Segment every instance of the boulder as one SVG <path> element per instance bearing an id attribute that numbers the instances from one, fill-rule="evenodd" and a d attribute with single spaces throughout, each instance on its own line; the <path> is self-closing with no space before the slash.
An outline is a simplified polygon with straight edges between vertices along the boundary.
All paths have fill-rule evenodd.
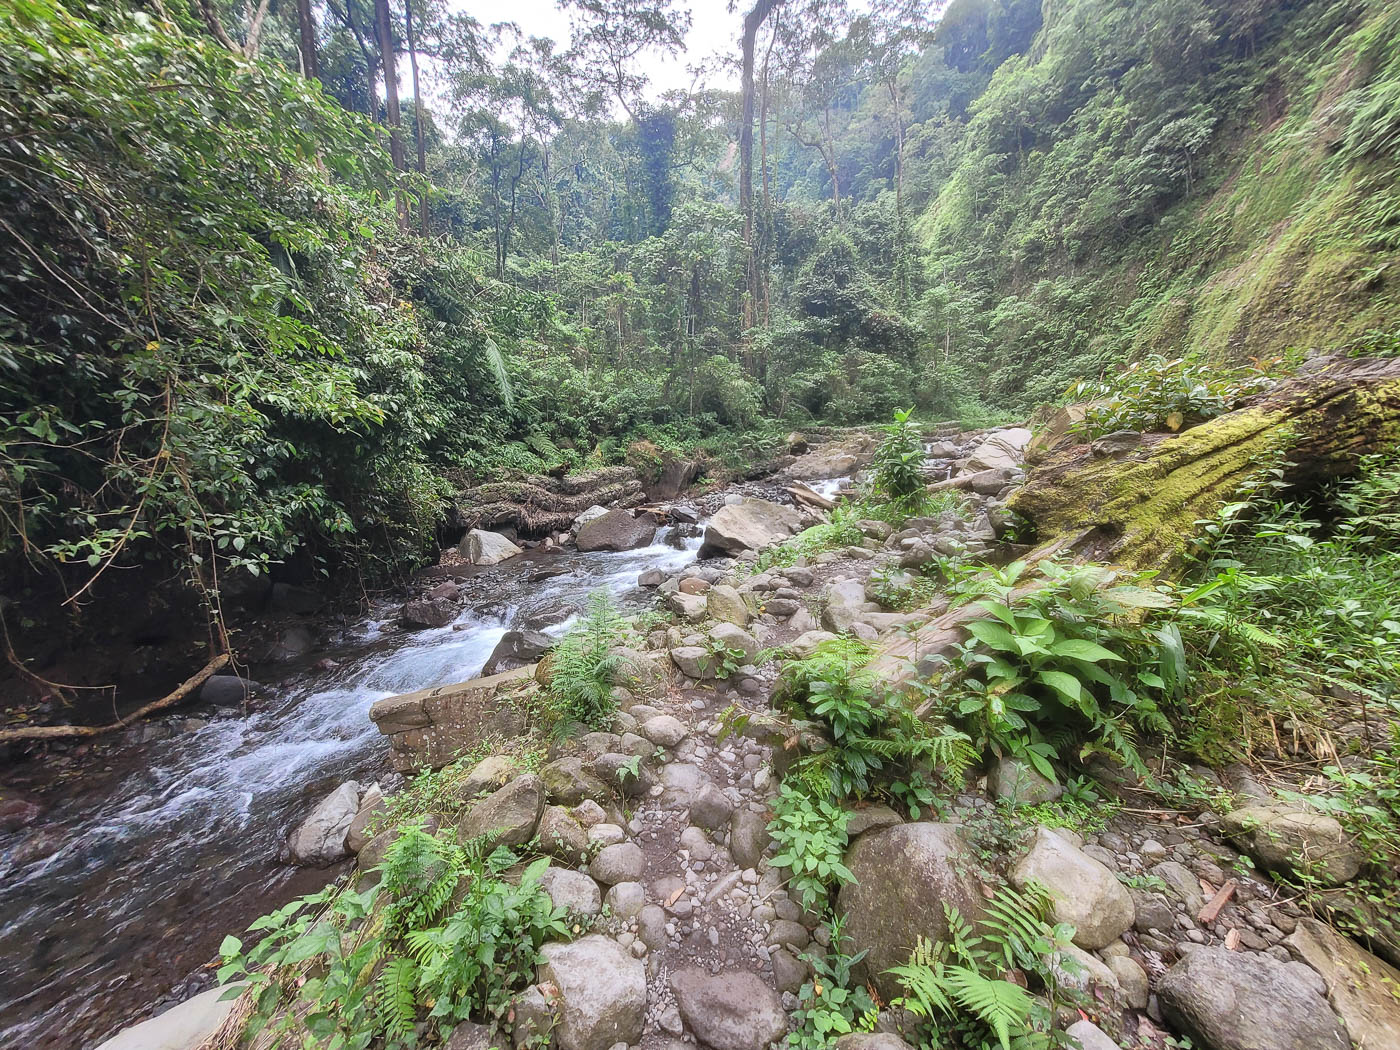
<path id="1" fill-rule="evenodd" d="M 809 630 L 788 643 L 785 648 L 795 658 L 804 659 L 812 655 L 820 645 L 837 639 L 837 635 L 827 631 L 817 630 Z"/>
<path id="2" fill-rule="evenodd" d="M 1378 1050 L 1383 1047 L 1400 1047 L 1400 971 L 1315 919 L 1303 918 L 1285 943 L 1292 953 L 1322 976 L 1329 1002 L 1342 1020 L 1353 1043 L 1365 1050 Z"/>
<path id="3" fill-rule="evenodd" d="M 541 815 L 536 833 L 542 852 L 567 863 L 577 864 L 582 862 L 589 844 L 587 832 L 582 826 L 565 808 L 556 805 L 545 807 Z"/>
<path id="4" fill-rule="evenodd" d="M 572 915 L 593 916 L 600 912 L 602 899 L 599 886 L 587 875 L 571 869 L 550 867 L 541 875 L 540 886 L 549 896 L 555 907 L 562 908 Z"/>
<path id="5" fill-rule="evenodd" d="M 240 706 L 262 688 L 259 683 L 233 675 L 214 675 L 207 678 L 199 690 L 198 698 L 201 702 L 215 706 Z"/>
<path id="6" fill-rule="evenodd" d="M 624 922 L 628 922 L 637 917 L 646 904 L 646 890 L 641 882 L 620 882 L 610 887 L 606 894 L 605 901 L 613 917 Z"/>
<path id="7" fill-rule="evenodd" d="M 822 616 L 822 625 L 830 631 L 839 634 L 849 631 L 854 623 L 860 619 L 865 610 L 866 595 L 865 586 L 858 580 L 842 580 L 831 585 L 826 594 L 826 601 Z"/>
<path id="8" fill-rule="evenodd" d="M 1186 954 L 1158 982 L 1157 991 L 1165 1018 L 1198 1045 L 1214 1050 L 1349 1050 L 1352 1042 L 1327 1001 L 1294 966 L 1260 953 L 1231 951 L 1222 947 L 1201 947 Z"/>
<path id="9" fill-rule="evenodd" d="M 574 518 L 571 528 L 575 534 L 589 523 L 609 513 L 609 509 L 595 503 L 582 511 Z"/>
<path id="10" fill-rule="evenodd" d="M 1228 813 L 1223 819 L 1224 832 L 1264 867 L 1273 871 L 1306 873 L 1324 886 L 1340 885 L 1355 877 L 1360 868 L 1362 857 L 1335 818 L 1314 810 L 1262 804 L 1253 804 Z"/>
<path id="11" fill-rule="evenodd" d="M 641 1041 L 646 1005 L 646 967 L 615 940 L 593 933 L 571 943 L 551 943 L 542 947 L 538 976 L 540 984 L 551 984 L 558 989 L 559 1022 L 554 1031 L 554 1041 L 559 1050 L 610 1050 L 616 1043 L 635 1044 Z"/>
<path id="12" fill-rule="evenodd" d="M 756 658 L 760 648 L 758 641 L 748 632 L 732 623 L 718 623 L 709 632 L 709 638 L 718 646 L 722 646 L 727 650 L 743 653 L 743 663 L 750 663 Z"/>
<path id="13" fill-rule="evenodd" d="M 287 841 L 288 851 L 294 863 L 306 866 L 325 867 L 349 856 L 346 844 L 347 834 L 359 808 L 360 786 L 354 781 L 343 783 L 323 799 L 289 836 Z"/>
<path id="14" fill-rule="evenodd" d="M 853 840 L 861 834 L 898 825 L 904 822 L 902 817 L 890 807 L 880 804 L 870 804 L 851 811 L 848 818 L 847 827 L 848 839 Z"/>
<path id="15" fill-rule="evenodd" d="M 655 745 L 672 748 L 679 744 L 688 734 L 688 727 L 673 715 L 656 715 L 640 725 L 640 733 Z"/>
<path id="16" fill-rule="evenodd" d="M 988 781 L 990 789 L 995 796 L 1018 805 L 1032 805 L 1057 799 L 1064 793 L 1062 786 L 1044 777 L 1026 763 L 1014 758 L 1007 756 L 997 761 L 989 773 Z"/>
<path id="17" fill-rule="evenodd" d="M 760 499 L 750 498 L 738 503 L 724 506 L 711 517 L 706 526 L 700 556 L 735 555 L 748 551 L 758 551 L 771 544 L 782 541 L 800 529 L 800 517 L 795 509 Z"/>
<path id="18" fill-rule="evenodd" d="M 861 979 L 872 981 L 883 996 L 890 999 L 902 993 L 896 979 L 887 972 L 891 967 L 905 964 L 919 935 L 934 941 L 945 939 L 948 929 L 945 904 L 956 909 L 969 924 L 982 916 L 982 897 L 976 873 L 977 858 L 955 825 L 918 821 L 862 835 L 847 852 L 845 863 L 856 879 L 840 888 L 837 905 L 846 920 L 845 931 L 853 943 L 868 951 L 856 968 Z"/>
<path id="19" fill-rule="evenodd" d="M 698 680 L 713 679 L 719 666 L 719 661 L 703 646 L 679 646 L 670 650 L 670 658 L 680 672 L 690 678 Z"/>
<path id="20" fill-rule="evenodd" d="M 767 828 L 768 822 L 766 816 L 746 808 L 739 808 L 734 811 L 730 821 L 730 832 L 729 851 L 735 863 L 740 869 L 757 867 L 772 841 Z"/>
<path id="21" fill-rule="evenodd" d="M 635 842 L 625 842 L 604 847 L 589 865 L 589 873 L 597 881 L 608 886 L 623 882 L 635 882 L 642 878 L 645 867 L 645 858 L 640 847 Z"/>
<path id="22" fill-rule="evenodd" d="M 637 578 L 637 587 L 650 589 L 658 587 L 665 581 L 666 577 L 665 573 L 659 569 L 653 568 L 642 571 Z"/>
<path id="23" fill-rule="evenodd" d="M 910 1044 L 895 1034 L 888 1032 L 853 1032 L 836 1039 L 833 1045 L 836 1050 L 913 1050 Z"/>
<path id="24" fill-rule="evenodd" d="M 456 1025 L 452 1030 L 445 1044 L 444 1050 L 491 1050 L 502 1047 L 503 1044 L 498 1033 L 493 1027 L 465 1020 Z"/>
<path id="25" fill-rule="evenodd" d="M 708 618 L 736 625 L 741 628 L 747 625 L 749 618 L 748 608 L 737 589 L 729 585 L 716 585 L 706 595 Z"/>
<path id="26" fill-rule="evenodd" d="M 481 678 L 536 663 L 547 652 L 557 644 L 557 639 L 536 630 L 512 630 L 505 633 L 492 651 L 480 673 Z"/>
<path id="27" fill-rule="evenodd" d="M 1075 1041 L 1081 1050 L 1118 1050 L 1118 1044 L 1089 1020 L 1080 1020 L 1071 1025 L 1065 1030 L 1065 1034 Z"/>
<path id="28" fill-rule="evenodd" d="M 634 515 L 630 509 L 614 509 L 589 521 L 576 531 L 576 545 L 578 550 L 586 552 L 599 551 L 625 551 L 651 545 L 656 532 L 655 520 L 648 514 Z"/>
<path id="29" fill-rule="evenodd" d="M 500 534 L 480 529 L 472 529 L 463 537 L 458 547 L 458 553 L 470 563 L 479 566 L 493 566 L 523 553 L 522 549 Z"/>
<path id="30" fill-rule="evenodd" d="M 1015 468 L 1024 462 L 1026 448 L 1033 436 L 1029 429 L 1017 427 L 997 432 L 978 445 L 964 465 L 964 473 L 974 473 L 986 470 Z"/>
<path id="31" fill-rule="evenodd" d="M 464 842 L 479 838 L 485 838 L 488 850 L 500 845 L 511 846 L 523 845 L 533 837 L 544 807 L 547 792 L 541 776 L 528 774 L 516 779 L 473 805 L 459 822 L 457 832 L 459 841 Z"/>
<path id="32" fill-rule="evenodd" d="M 125 1028 L 98 1046 L 96 1050 L 193 1050 L 204 1045 L 235 1007 L 236 999 L 221 1000 L 227 988 L 217 987 L 203 992 L 141 1023 Z"/>
<path id="33" fill-rule="evenodd" d="M 690 807 L 690 822 L 698 827 L 713 831 L 728 825 L 735 806 L 713 782 L 706 782 L 693 796 Z"/>
<path id="34" fill-rule="evenodd" d="M 700 1042 L 716 1050 L 764 1050 L 771 1043 L 783 1038 L 787 1030 L 787 1021 L 779 994 L 755 973 L 733 970 L 713 976 L 699 969 L 692 968 L 676 972 L 670 979 L 682 1020 Z"/>
<path id="35" fill-rule="evenodd" d="M 457 801 L 468 802 L 486 793 L 495 791 L 503 787 L 513 779 L 518 771 L 516 761 L 507 755 L 490 755 L 480 761 L 472 768 L 464 779 L 454 786 L 452 794 Z"/>
<path id="36" fill-rule="evenodd" d="M 454 602 L 445 598 L 418 598 L 405 603 L 401 610 L 400 621 L 409 628 L 440 628 L 452 623 L 457 617 L 458 609 Z"/>
<path id="37" fill-rule="evenodd" d="M 544 784 L 549 800 L 571 806 L 577 805 L 588 799 L 596 801 L 606 799 L 611 794 L 607 784 L 585 767 L 583 760 L 575 756 L 569 756 L 549 763 L 542 768 L 539 775 Z"/>
<path id="38" fill-rule="evenodd" d="M 384 808 L 385 800 L 379 784 L 375 783 L 364 791 L 360 798 L 357 811 L 348 828 L 345 841 L 347 852 L 358 854 L 370 838 L 368 831 L 371 822 L 376 814 Z"/>
<path id="39" fill-rule="evenodd" d="M 1032 881 L 1041 884 L 1051 894 L 1053 921 L 1069 923 L 1075 927 L 1074 944 L 1092 951 L 1108 945 L 1133 925 L 1135 912 L 1130 894 L 1113 872 L 1100 862 L 1085 854 L 1069 840 L 1051 828 L 1041 827 L 1036 830 L 1029 852 L 1010 871 L 1010 881 L 1019 889 L 1025 889 Z"/>
<path id="40" fill-rule="evenodd" d="M 683 591 L 678 591 L 667 596 L 666 600 L 668 607 L 685 621 L 697 623 L 705 619 L 708 612 L 708 604 L 706 599 L 703 595 L 687 593 Z"/>
<path id="41" fill-rule="evenodd" d="M 559 1012 L 556 1001 L 558 991 L 551 984 L 548 996 L 539 985 L 531 985 L 518 995 L 510 1004 L 510 1012 L 514 1018 L 512 1033 L 512 1047 L 516 1050 L 535 1050 L 552 1045 L 552 1034 L 559 1020 Z"/>

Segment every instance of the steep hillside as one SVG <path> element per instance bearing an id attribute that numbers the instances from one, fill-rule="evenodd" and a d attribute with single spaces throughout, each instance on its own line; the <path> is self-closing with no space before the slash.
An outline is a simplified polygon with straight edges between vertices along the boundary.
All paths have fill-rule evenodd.
<path id="1" fill-rule="evenodd" d="M 931 275 L 943 275 L 926 298 L 929 328 L 944 331 L 948 353 L 981 377 L 983 395 L 1023 406 L 1056 397 L 1070 380 L 1147 351 L 1235 360 L 1284 356 L 1293 348 L 1340 345 L 1393 329 L 1400 318 L 1397 277 L 1388 259 L 1400 243 L 1400 199 L 1394 167 L 1400 147 L 1400 13 L 1385 3 L 1238 4 L 1189 0 L 1168 5 L 1110 3 L 1105 0 L 1048 0 L 1043 28 L 1029 54 L 1004 61 L 973 108 L 960 163 L 918 221 Z"/>

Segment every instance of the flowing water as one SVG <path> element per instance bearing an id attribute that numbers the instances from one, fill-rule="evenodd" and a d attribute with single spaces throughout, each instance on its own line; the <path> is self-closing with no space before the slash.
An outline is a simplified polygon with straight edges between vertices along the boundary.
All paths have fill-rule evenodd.
<path id="1" fill-rule="evenodd" d="M 580 608 L 588 594 L 601 588 L 625 600 L 643 568 L 677 571 L 694 559 L 699 537 L 668 543 L 665 529 L 652 547 L 620 553 L 531 555 L 469 579 L 467 607 L 453 626 L 404 634 L 392 628 L 394 608 L 386 606 L 354 629 L 336 656 L 342 665 L 332 672 L 300 675 L 276 685 L 277 702 L 245 717 L 216 719 L 196 731 L 142 745 L 123 757 L 124 767 L 83 772 L 83 787 L 53 806 L 35 829 L 51 846 L 43 857 L 0 856 L 0 1047 L 71 1048 L 93 1045 L 208 960 L 224 933 L 241 932 L 251 919 L 291 897 L 323 885 L 327 873 L 296 870 L 276 860 L 285 832 L 320 796 L 343 780 L 378 768 L 387 749 L 367 715 L 374 700 L 476 675 L 503 634 L 533 609 L 552 604 Z M 545 567 L 560 574 L 535 583 L 524 581 Z"/>

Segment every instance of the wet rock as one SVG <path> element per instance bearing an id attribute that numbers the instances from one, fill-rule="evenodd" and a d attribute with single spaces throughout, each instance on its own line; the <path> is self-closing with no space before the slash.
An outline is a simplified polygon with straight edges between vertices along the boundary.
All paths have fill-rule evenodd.
<path id="1" fill-rule="evenodd" d="M 635 842 L 624 842 L 603 848 L 589 865 L 589 874 L 600 883 L 610 886 L 624 882 L 635 882 L 640 880 L 644 872 L 645 859 L 640 847 Z"/>
<path id="2" fill-rule="evenodd" d="M 843 580 L 833 584 L 828 590 L 826 596 L 826 605 L 822 615 L 822 624 L 827 630 L 839 634 L 849 631 L 852 625 L 859 620 L 863 613 L 866 600 L 865 586 L 859 580 Z"/>
<path id="3" fill-rule="evenodd" d="M 459 841 L 464 842 L 479 838 L 485 838 L 488 850 L 500 845 L 511 846 L 523 845 L 533 837 L 545 805 L 546 789 L 540 776 L 529 774 L 520 777 L 473 805 L 459 822 L 457 831 Z"/>
<path id="4" fill-rule="evenodd" d="M 364 791 L 359 801 L 358 809 L 348 828 L 345 841 L 346 849 L 351 853 L 358 854 L 369 839 L 368 829 L 375 816 L 382 811 L 385 805 L 385 800 L 379 784 L 375 783 Z"/>
<path id="5" fill-rule="evenodd" d="M 292 862 L 304 866 L 325 867 L 348 856 L 346 845 L 347 834 L 359 807 L 360 786 L 351 780 L 341 785 L 323 799 L 291 834 L 286 842 Z"/>
<path id="6" fill-rule="evenodd" d="M 207 679 L 200 688 L 198 698 L 201 702 L 217 706 L 240 706 L 263 688 L 259 683 L 233 675 L 213 675 Z"/>
<path id="7" fill-rule="evenodd" d="M 559 991 L 559 1022 L 554 1032 L 554 1041 L 560 1050 L 609 1050 L 617 1043 L 635 1044 L 641 1040 L 646 1004 L 646 972 L 644 964 L 614 940 L 593 933 L 569 944 L 554 943 L 543 946 L 538 974 L 539 982 L 553 984 Z"/>
<path id="8" fill-rule="evenodd" d="M 760 499 L 746 499 L 740 503 L 721 507 L 707 523 L 700 554 L 701 558 L 722 554 L 736 555 L 749 550 L 756 551 L 787 538 L 799 530 L 801 526 L 799 515 L 794 509 Z"/>
<path id="9" fill-rule="evenodd" d="M 1053 899 L 1052 911 L 1055 922 L 1067 922 L 1075 927 L 1074 944 L 1090 950 L 1105 947 L 1133 925 L 1134 915 L 1133 902 L 1127 890 L 1107 867 L 1085 854 L 1067 839 L 1048 827 L 1037 828 L 1029 853 L 1011 870 L 1010 880 L 1019 889 L 1024 889 L 1033 881 L 1038 882 L 1049 891 Z"/>
<path id="10" fill-rule="evenodd" d="M 536 630 L 511 630 L 504 634 L 491 653 L 481 672 L 482 678 L 537 662 L 547 652 L 557 644 L 557 640 Z"/>
<path id="11" fill-rule="evenodd" d="M 458 553 L 470 563 L 479 566 L 493 566 L 523 553 L 521 549 L 504 536 L 497 533 L 479 529 L 471 529 L 459 543 Z"/>
<path id="12" fill-rule="evenodd" d="M 1160 979 L 1157 990 L 1166 1019 L 1197 1043 L 1213 1050 L 1349 1050 L 1350 1040 L 1326 999 L 1288 965 L 1265 955 L 1203 946 L 1188 953 Z"/>
<path id="13" fill-rule="evenodd" d="M 1400 971 L 1315 919 L 1302 918 L 1286 943 L 1292 954 L 1321 974 L 1329 1001 L 1344 1023 L 1351 1041 L 1366 1050 L 1400 1046 Z"/>
<path id="14" fill-rule="evenodd" d="M 582 863 L 589 844 L 587 831 L 561 806 L 554 805 L 544 807 L 536 833 L 542 852 L 570 864 Z"/>
<path id="15" fill-rule="evenodd" d="M 422 598 L 412 600 L 404 604 L 400 613 L 400 621 L 409 628 L 439 628 L 451 623 L 456 619 L 458 611 L 454 602 L 444 598 Z M 486 671 L 483 674 L 489 674 L 494 672 Z"/>
<path id="16" fill-rule="evenodd" d="M 787 1030 L 786 1018 L 779 995 L 756 974 L 740 971 L 731 971 L 713 976 L 693 968 L 673 974 L 671 983 L 682 1019 L 698 1040 L 715 1050 L 765 1050 L 768 1044 L 782 1038 Z"/>
<path id="17" fill-rule="evenodd" d="M 575 542 L 578 550 L 585 552 L 600 551 L 626 551 L 650 545 L 655 537 L 656 529 L 655 519 L 649 514 L 635 514 L 629 509 L 615 509 L 592 519 L 577 530 Z"/>
<path id="18" fill-rule="evenodd" d="M 1361 854 L 1351 843 L 1339 823 L 1328 815 L 1309 809 L 1296 809 L 1267 805 L 1250 805 L 1225 815 L 1222 822 L 1225 833 L 1244 848 L 1264 867 L 1274 871 L 1305 873 L 1325 886 L 1340 885 L 1355 877 L 1361 867 Z"/>
<path id="19" fill-rule="evenodd" d="M 593 916 L 600 912 L 602 900 L 600 888 L 593 879 L 583 873 L 569 869 L 550 867 L 541 875 L 540 886 L 550 897 L 554 905 L 576 915 Z"/>
<path id="20" fill-rule="evenodd" d="M 846 916 L 846 935 L 868 952 L 856 969 L 862 979 L 871 980 L 887 999 L 900 994 L 898 982 L 886 971 L 907 962 L 910 948 L 921 935 L 935 941 L 945 938 L 948 928 L 944 904 L 954 907 L 970 924 L 982 916 L 982 897 L 976 875 L 977 859 L 955 825 L 921 822 L 901 825 L 862 835 L 848 851 L 845 863 L 856 879 L 840 888 L 837 910 Z"/>
<path id="21" fill-rule="evenodd" d="M 651 589 L 658 587 L 665 581 L 667 575 L 659 569 L 653 568 L 644 570 L 637 578 L 637 585 L 642 588 Z"/>
<path id="22" fill-rule="evenodd" d="M 1002 758 L 992 766 L 988 779 L 989 787 L 995 796 L 1013 803 L 1031 805 L 1056 800 L 1063 795 L 1063 787 L 1043 776 L 1027 764 L 1009 756 Z"/>
<path id="23" fill-rule="evenodd" d="M 708 615 L 712 619 L 733 624 L 741 628 L 747 625 L 749 618 L 749 609 L 735 587 L 727 585 L 717 585 L 710 590 L 706 597 Z"/>

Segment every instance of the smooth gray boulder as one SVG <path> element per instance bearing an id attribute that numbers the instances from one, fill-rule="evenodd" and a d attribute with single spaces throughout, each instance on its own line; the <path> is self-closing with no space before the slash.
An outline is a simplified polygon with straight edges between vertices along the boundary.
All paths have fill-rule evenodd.
<path id="1" fill-rule="evenodd" d="M 820 630 L 810 630 L 803 633 L 787 644 L 786 649 L 795 658 L 804 659 L 812 655 L 819 646 L 827 642 L 836 640 L 838 636 L 831 632 Z"/>
<path id="2" fill-rule="evenodd" d="M 736 555 L 747 551 L 756 551 L 791 536 L 801 528 L 800 517 L 795 509 L 760 499 L 748 498 L 739 503 L 723 506 L 707 522 L 700 554 L 701 558 L 721 554 Z"/>
<path id="3" fill-rule="evenodd" d="M 320 801 L 314 809 L 287 838 L 288 851 L 293 862 L 304 866 L 325 867 L 347 857 L 349 853 L 346 842 L 348 832 L 359 808 L 360 787 L 355 781 L 349 781 L 341 785 Z"/>
<path id="4" fill-rule="evenodd" d="M 370 838 L 369 830 L 372 819 L 385 807 L 385 801 L 380 785 L 376 782 L 363 791 L 360 797 L 357 811 L 347 830 L 345 845 L 347 852 L 358 854 Z"/>
<path id="5" fill-rule="evenodd" d="M 1044 777 L 1028 764 L 1006 755 L 996 762 L 989 771 L 988 786 L 995 796 L 1018 805 L 1031 805 L 1056 800 L 1062 796 L 1064 790 L 1061 785 Z"/>
<path id="6" fill-rule="evenodd" d="M 536 835 L 543 853 L 570 864 L 581 863 L 587 851 L 589 842 L 587 831 L 563 806 L 549 805 L 544 808 L 538 824 Z"/>
<path id="7" fill-rule="evenodd" d="M 589 865 L 589 872 L 592 877 L 604 885 L 611 886 L 619 883 L 640 881 L 644 872 L 645 858 L 641 849 L 636 843 L 628 841 L 604 847 Z"/>
<path id="8" fill-rule="evenodd" d="M 758 641 L 747 631 L 733 623 L 723 622 L 717 624 L 709 630 L 709 636 L 714 645 L 733 652 L 741 653 L 743 663 L 750 663 L 756 658 L 760 648 Z"/>
<path id="9" fill-rule="evenodd" d="M 679 744 L 689 733 L 688 727 L 673 715 L 657 715 L 642 723 L 640 727 L 640 734 L 656 745 L 671 748 Z"/>
<path id="10" fill-rule="evenodd" d="M 1352 1042 L 1327 1001 L 1292 965 L 1260 953 L 1234 952 L 1222 947 L 1202 947 L 1188 953 L 1162 976 L 1156 988 L 1166 1019 L 1200 1046 L 1215 1050 L 1349 1050 Z"/>
<path id="11" fill-rule="evenodd" d="M 1119 1050 L 1118 1044 L 1090 1021 L 1080 1020 L 1069 1026 L 1066 1030 L 1066 1035 L 1077 1041 L 1081 1050 Z"/>
<path id="12" fill-rule="evenodd" d="M 719 660 L 707 649 L 701 646 L 678 646 L 670 650 L 670 658 L 680 672 L 688 678 L 699 680 L 713 679 L 719 666 Z"/>
<path id="13" fill-rule="evenodd" d="M 1074 943 L 1082 948 L 1093 950 L 1105 947 L 1133 925 L 1135 914 L 1131 896 L 1113 872 L 1053 829 L 1041 827 L 1036 830 L 1029 852 L 1010 871 L 1010 881 L 1019 889 L 1025 889 L 1032 881 L 1041 884 L 1051 894 L 1053 921 L 1069 923 L 1075 927 Z"/>
<path id="14" fill-rule="evenodd" d="M 458 840 L 464 842 L 479 838 L 485 838 L 488 851 L 499 845 L 512 846 L 523 845 L 533 837 L 545 804 L 546 794 L 545 786 L 539 775 L 527 774 L 516 779 L 473 805 L 462 818 L 458 826 Z"/>
<path id="15" fill-rule="evenodd" d="M 690 819 L 692 824 L 710 831 L 716 830 L 727 825 L 734 810 L 734 805 L 714 783 L 706 782 L 693 796 L 690 807 Z"/>
<path id="16" fill-rule="evenodd" d="M 964 466 L 963 473 L 974 473 L 986 470 L 1015 468 L 1024 462 L 1025 451 L 1033 436 L 1031 430 L 1021 427 L 1015 427 L 1000 431 L 988 437 L 974 450 Z"/>
<path id="17" fill-rule="evenodd" d="M 1308 875 L 1325 886 L 1341 885 L 1358 875 L 1362 858 L 1339 823 L 1332 817 L 1311 809 L 1260 804 L 1247 806 L 1226 814 L 1222 822 L 1225 833 L 1249 853 L 1265 868 L 1284 873 L 1296 872 Z"/>
<path id="18" fill-rule="evenodd" d="M 541 888 L 547 893 L 556 907 L 563 908 L 571 914 L 590 916 L 597 915 L 601 909 L 602 897 L 599 886 L 592 878 L 580 872 L 570 869 L 550 867 L 545 870 L 540 879 Z"/>
<path id="19" fill-rule="evenodd" d="M 630 509 L 616 509 L 591 519 L 577 529 L 575 542 L 578 550 L 585 552 L 598 551 L 623 551 L 648 546 L 654 538 L 656 531 L 656 521 L 648 514 L 634 515 Z"/>
<path id="20" fill-rule="evenodd" d="M 637 1044 L 642 1036 L 646 1004 L 646 966 L 617 942 L 601 935 L 591 934 L 571 943 L 553 943 L 543 946 L 537 975 L 540 984 L 553 984 L 559 991 L 559 1022 L 554 1031 L 554 1041 L 559 1050 L 610 1050 L 616 1043 Z"/>
<path id="21" fill-rule="evenodd" d="M 96 1050 L 193 1050 L 204 1045 L 206 1041 L 222 1024 L 237 1003 L 234 999 L 220 1001 L 227 988 L 217 987 L 201 993 L 147 1020 L 124 1029 L 98 1046 Z"/>
<path id="22" fill-rule="evenodd" d="M 729 971 L 713 976 L 699 969 L 691 968 L 674 974 L 670 983 L 683 1021 L 698 1040 L 715 1050 L 765 1050 L 768 1044 L 783 1038 L 787 1030 L 787 1019 L 778 993 L 756 974 L 743 971 Z"/>
<path id="23" fill-rule="evenodd" d="M 586 800 L 602 800 L 610 797 L 610 790 L 605 782 L 587 768 L 578 756 L 566 756 L 543 766 L 539 775 L 545 787 L 550 800 L 569 806 L 579 805 Z"/>
<path id="24" fill-rule="evenodd" d="M 730 821 L 730 832 L 729 849 L 734 862 L 740 869 L 757 867 L 772 840 L 767 828 L 768 821 L 766 815 L 744 808 L 735 809 Z"/>
<path id="25" fill-rule="evenodd" d="M 479 566 L 493 566 L 523 553 L 522 549 L 500 534 L 480 529 L 471 529 L 459 543 L 458 553 L 470 563 Z"/>
<path id="26" fill-rule="evenodd" d="M 955 825 L 917 821 L 863 834 L 848 851 L 844 862 L 857 881 L 841 886 L 836 907 L 847 918 L 845 931 L 851 942 L 868 952 L 855 969 L 861 980 L 870 980 L 887 1000 L 902 993 L 898 981 L 886 971 L 908 962 L 910 951 L 921 935 L 933 941 L 944 939 L 949 929 L 944 904 L 955 908 L 969 924 L 977 922 L 983 911 L 976 856 Z"/>
<path id="27" fill-rule="evenodd" d="M 822 624 L 827 630 L 837 634 L 847 633 L 865 612 L 866 593 L 864 585 L 858 580 L 842 580 L 833 584 L 827 591 L 825 607 L 822 614 Z"/>
<path id="28" fill-rule="evenodd" d="M 708 617 L 714 620 L 733 624 L 741 628 L 747 625 L 750 619 L 749 610 L 738 590 L 731 585 L 721 584 L 713 587 L 706 595 Z"/>

